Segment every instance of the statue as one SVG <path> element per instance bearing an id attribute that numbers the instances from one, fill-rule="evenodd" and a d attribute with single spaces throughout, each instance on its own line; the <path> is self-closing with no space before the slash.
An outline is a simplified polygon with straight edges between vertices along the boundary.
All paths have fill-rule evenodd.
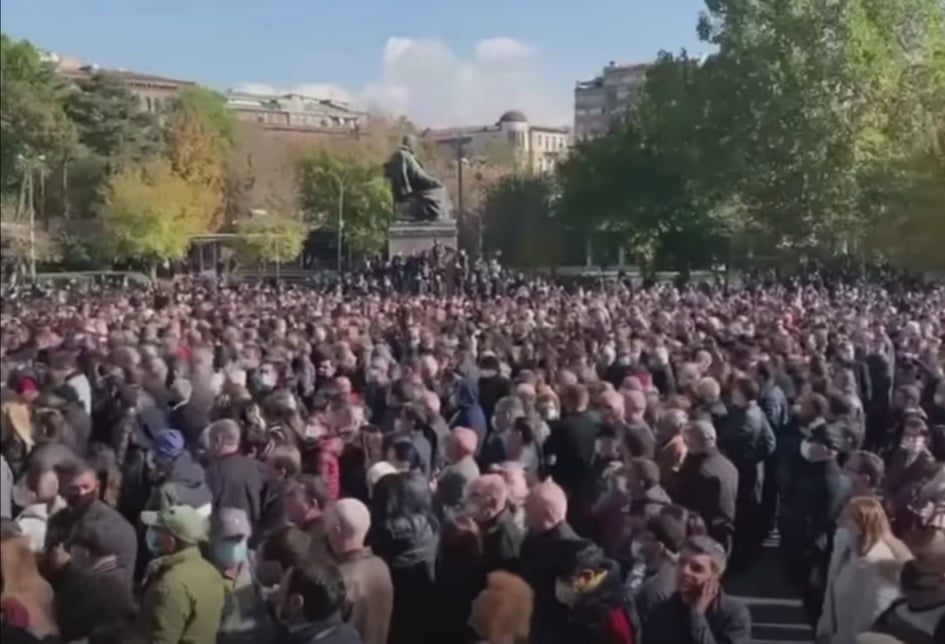
<path id="1" fill-rule="evenodd" d="M 415 140 L 412 135 L 405 135 L 400 146 L 390 157 L 385 167 L 385 175 L 389 182 L 395 208 L 395 219 L 399 221 L 418 222 L 445 222 L 452 221 L 448 197 L 444 186 L 440 181 L 425 171 L 423 167 L 414 154 Z"/>

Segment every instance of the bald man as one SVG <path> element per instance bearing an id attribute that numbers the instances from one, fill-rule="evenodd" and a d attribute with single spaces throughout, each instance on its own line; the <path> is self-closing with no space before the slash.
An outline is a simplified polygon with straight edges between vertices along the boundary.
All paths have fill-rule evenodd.
<path id="1" fill-rule="evenodd" d="M 556 600 L 555 593 L 556 568 L 550 563 L 557 561 L 563 542 L 578 540 L 578 536 L 567 522 L 568 504 L 564 490 L 554 482 L 546 481 L 534 486 L 525 501 L 525 517 L 528 533 L 522 544 L 518 572 L 530 585 L 534 591 L 534 607 L 532 617 L 532 641 L 557 644 L 566 625 L 567 613 Z"/>
<path id="2" fill-rule="evenodd" d="M 325 516 L 326 539 L 344 580 L 348 600 L 352 609 L 347 621 L 360 633 L 363 644 L 386 644 L 388 635 L 393 604 L 393 587 L 390 572 L 386 563 L 365 546 L 365 540 L 371 525 L 370 512 L 362 502 L 355 499 L 347 498 L 338 501 L 327 509 Z"/>
<path id="3" fill-rule="evenodd" d="M 446 453 L 449 463 L 438 475 L 435 482 L 436 488 L 434 500 L 436 507 L 442 518 L 447 518 L 462 508 L 465 491 L 468 485 L 480 476 L 480 471 L 474 457 L 478 443 L 478 437 L 476 432 L 467 428 L 457 427 L 452 430 L 447 445 Z"/>

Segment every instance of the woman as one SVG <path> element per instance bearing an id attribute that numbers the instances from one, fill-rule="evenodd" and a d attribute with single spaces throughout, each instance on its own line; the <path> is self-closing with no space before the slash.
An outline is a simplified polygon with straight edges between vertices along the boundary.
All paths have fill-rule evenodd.
<path id="1" fill-rule="evenodd" d="M 856 497 L 850 501 L 844 511 L 840 526 L 847 534 L 837 539 L 829 570 L 823 610 L 817 628 L 817 642 L 825 644 L 855 644 L 857 635 L 869 629 L 875 620 L 899 596 L 899 578 L 903 565 L 913 557 L 907 547 L 892 535 L 890 524 L 880 502 L 872 497 Z"/>
<path id="2" fill-rule="evenodd" d="M 489 575 L 486 588 L 480 593 L 473 603 L 469 621 L 471 626 L 483 639 L 484 644 L 524 644 L 528 642 L 530 633 L 530 625 L 533 607 L 533 592 L 529 585 L 519 577 L 503 571 L 496 571 Z"/>
<path id="3" fill-rule="evenodd" d="M 27 537 L 11 534 L 5 536 L 0 543 L 0 570 L 2 574 L 2 590 L 0 590 L 0 606 L 4 615 L 17 614 L 15 626 L 20 627 L 41 639 L 50 636 L 58 635 L 58 630 L 54 616 L 54 594 L 52 588 L 39 574 L 35 556 Z"/>

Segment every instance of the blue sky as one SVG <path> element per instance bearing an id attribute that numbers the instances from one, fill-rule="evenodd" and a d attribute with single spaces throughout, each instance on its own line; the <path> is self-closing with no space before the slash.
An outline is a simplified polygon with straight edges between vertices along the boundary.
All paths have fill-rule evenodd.
<path id="1" fill-rule="evenodd" d="M 408 115 L 428 126 L 493 122 L 504 108 L 524 110 L 532 121 L 567 122 L 571 119 L 574 81 L 595 75 L 607 61 L 634 62 L 650 60 L 661 49 L 703 52 L 694 30 L 702 0 L 335 0 L 65 0 L 3 0 L 0 10 L 0 27 L 11 36 L 28 38 L 41 47 L 105 67 L 118 67 L 199 81 L 218 89 L 295 90 L 338 97 Z"/>

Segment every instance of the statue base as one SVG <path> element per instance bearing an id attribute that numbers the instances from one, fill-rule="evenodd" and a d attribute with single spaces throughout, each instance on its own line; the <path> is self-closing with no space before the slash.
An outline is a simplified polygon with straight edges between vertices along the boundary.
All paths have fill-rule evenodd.
<path id="1" fill-rule="evenodd" d="M 458 247 L 456 222 L 452 221 L 440 222 L 419 222 L 397 221 L 391 227 L 389 231 L 387 249 L 389 258 L 397 255 L 408 256 L 419 254 L 432 250 L 435 245 L 456 250 Z"/>

